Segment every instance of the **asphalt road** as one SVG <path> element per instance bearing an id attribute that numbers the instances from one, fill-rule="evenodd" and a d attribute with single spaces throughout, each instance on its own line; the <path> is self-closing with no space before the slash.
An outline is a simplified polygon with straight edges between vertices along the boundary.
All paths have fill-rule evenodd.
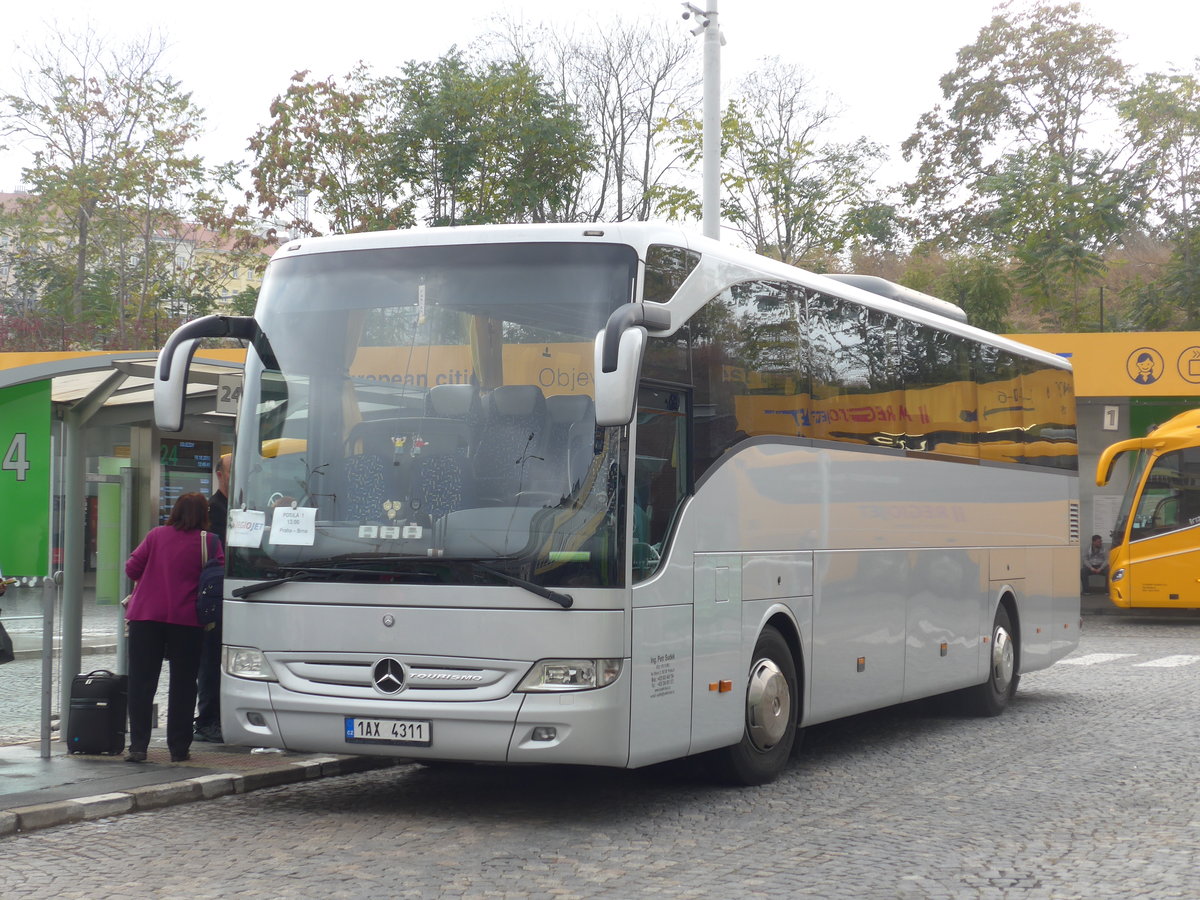
<path id="1" fill-rule="evenodd" d="M 751 789 L 719 788 L 680 770 L 637 772 L 579 769 L 405 766 L 18 835 L 0 841 L 0 880 L 6 897 L 85 898 L 144 896 L 192 898 L 577 897 L 1067 898 L 1200 896 L 1200 780 L 1196 779 L 1195 723 L 1200 715 L 1200 619 L 1143 620 L 1100 616 L 1087 619 L 1079 651 L 1052 669 L 1026 677 L 1009 712 L 996 719 L 964 719 L 924 701 L 811 729 L 785 775 L 773 785 Z"/>

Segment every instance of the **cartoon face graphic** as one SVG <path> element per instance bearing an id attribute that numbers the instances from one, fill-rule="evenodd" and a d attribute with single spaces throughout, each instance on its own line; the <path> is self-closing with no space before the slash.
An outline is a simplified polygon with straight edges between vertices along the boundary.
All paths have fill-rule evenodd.
<path id="1" fill-rule="evenodd" d="M 1162 359 L 1160 354 L 1151 348 L 1142 347 L 1132 352 L 1127 360 L 1127 372 L 1132 380 L 1138 384 L 1147 385 L 1155 383 L 1162 373 Z"/>

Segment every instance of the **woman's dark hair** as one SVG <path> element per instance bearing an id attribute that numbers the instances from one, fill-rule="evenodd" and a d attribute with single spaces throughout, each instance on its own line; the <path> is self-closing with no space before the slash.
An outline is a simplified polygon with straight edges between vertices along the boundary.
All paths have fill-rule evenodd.
<path id="1" fill-rule="evenodd" d="M 181 495 L 176 501 L 172 509 L 166 524 L 171 526 L 181 531 L 191 531 L 209 528 L 209 514 L 208 501 L 202 493 L 196 492 L 189 492 Z"/>

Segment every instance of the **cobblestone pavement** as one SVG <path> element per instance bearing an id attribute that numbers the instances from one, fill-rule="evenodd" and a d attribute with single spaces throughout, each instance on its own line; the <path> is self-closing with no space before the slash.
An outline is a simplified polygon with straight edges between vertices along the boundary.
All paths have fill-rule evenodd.
<path id="1" fill-rule="evenodd" d="M 778 783 L 755 789 L 718 788 L 680 772 L 407 766 L 23 834 L 0 840 L 0 879 L 5 897 L 334 898 L 431 897 L 633 898 L 637 897 L 1010 898 L 1200 897 L 1200 782 L 1196 778 L 1195 723 L 1200 712 L 1200 620 L 1155 621 L 1098 617 L 1087 620 L 1080 648 L 1067 662 L 1026 677 L 1010 711 L 996 719 L 962 719 L 931 703 L 912 704 L 808 730 L 804 746 Z"/>

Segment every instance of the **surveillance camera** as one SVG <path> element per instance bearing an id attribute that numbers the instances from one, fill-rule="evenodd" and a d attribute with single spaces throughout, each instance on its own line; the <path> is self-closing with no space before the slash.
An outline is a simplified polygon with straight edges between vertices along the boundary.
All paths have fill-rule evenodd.
<path id="1" fill-rule="evenodd" d="M 687 20 L 691 17 L 691 13 L 689 11 L 685 11 L 682 15 L 683 20 Z"/>

